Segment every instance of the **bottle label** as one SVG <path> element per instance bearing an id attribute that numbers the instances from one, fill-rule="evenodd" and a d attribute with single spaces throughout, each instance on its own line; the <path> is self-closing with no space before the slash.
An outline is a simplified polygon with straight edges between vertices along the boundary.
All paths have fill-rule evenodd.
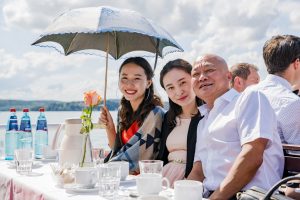
<path id="1" fill-rule="evenodd" d="M 21 120 L 20 130 L 26 132 L 31 132 L 31 125 L 29 120 Z"/>
<path id="2" fill-rule="evenodd" d="M 47 131 L 48 129 L 47 128 L 47 124 L 46 120 L 39 120 L 38 119 L 37 124 L 36 130 L 40 130 Z"/>
<path id="3" fill-rule="evenodd" d="M 14 130 L 18 130 L 18 125 L 17 120 L 10 120 L 9 123 L 8 131 Z"/>

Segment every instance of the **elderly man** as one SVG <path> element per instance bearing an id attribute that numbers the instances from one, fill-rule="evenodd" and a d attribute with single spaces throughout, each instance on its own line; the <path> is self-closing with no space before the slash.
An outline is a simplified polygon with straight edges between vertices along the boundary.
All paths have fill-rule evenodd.
<path id="1" fill-rule="evenodd" d="M 233 88 L 239 92 L 243 92 L 248 86 L 259 83 L 260 79 L 260 77 L 258 73 L 258 69 L 255 65 L 247 63 L 237 63 L 231 67 L 230 72 L 232 73 L 231 86 Z"/>
<path id="2" fill-rule="evenodd" d="M 292 35 L 279 35 L 271 38 L 264 44 L 263 53 L 264 60 L 269 74 L 267 75 L 266 79 L 259 83 L 256 88 L 265 94 L 276 114 L 278 121 L 278 130 L 282 143 L 295 144 L 300 144 L 300 98 L 292 92 L 292 86 L 298 85 L 300 81 L 300 38 Z"/>
<path id="3" fill-rule="evenodd" d="M 265 96 L 260 92 L 254 91 L 250 88 L 239 94 L 235 89 L 230 89 L 231 74 L 224 59 L 216 55 L 205 55 L 198 61 L 195 64 L 192 71 L 192 80 L 193 88 L 197 96 L 207 103 L 199 107 L 200 113 L 204 115 L 203 119 L 199 122 L 197 132 L 197 141 L 193 168 L 188 179 L 198 180 L 203 182 L 206 191 L 205 194 L 211 194 L 209 199 L 229 199 L 233 198 L 237 192 L 255 186 L 268 189 L 279 180 L 281 179 L 284 161 L 280 138 L 277 132 L 276 123 L 276 117 L 274 112 Z"/>

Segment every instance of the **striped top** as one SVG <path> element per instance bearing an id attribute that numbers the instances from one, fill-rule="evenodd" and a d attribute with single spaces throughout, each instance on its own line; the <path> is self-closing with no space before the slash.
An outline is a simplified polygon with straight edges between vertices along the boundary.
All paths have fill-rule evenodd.
<path id="1" fill-rule="evenodd" d="M 292 88 L 290 83 L 285 79 L 281 77 L 274 75 L 269 74 L 264 81 L 260 82 L 257 86 L 253 86 L 265 94 L 269 101 L 276 114 L 278 123 L 277 126 L 280 136 L 282 143 L 295 144 L 300 144 L 300 99 L 297 95 L 292 92 Z"/>

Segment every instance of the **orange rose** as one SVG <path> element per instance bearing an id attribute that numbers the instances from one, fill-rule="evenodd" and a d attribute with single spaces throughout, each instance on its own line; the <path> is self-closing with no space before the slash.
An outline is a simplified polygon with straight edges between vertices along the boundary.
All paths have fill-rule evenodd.
<path id="1" fill-rule="evenodd" d="M 86 106 L 95 106 L 99 104 L 101 100 L 101 98 L 99 94 L 97 94 L 97 92 L 93 90 L 91 91 L 85 92 L 84 95 L 84 102 Z"/>

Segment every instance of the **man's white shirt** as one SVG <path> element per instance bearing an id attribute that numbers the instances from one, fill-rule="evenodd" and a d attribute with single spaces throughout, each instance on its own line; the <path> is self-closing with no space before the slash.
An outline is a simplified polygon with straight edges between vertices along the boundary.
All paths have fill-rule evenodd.
<path id="1" fill-rule="evenodd" d="M 209 111 L 205 105 L 199 107 L 200 113 L 204 116 L 198 125 L 197 132 L 197 141 L 194 162 L 201 161 L 205 178 L 203 183 L 206 190 L 212 191 L 217 189 L 228 173 L 238 155 L 241 151 L 243 145 L 259 138 L 269 139 L 268 144 L 263 156 L 263 162 L 252 181 L 242 189 L 247 189 L 252 186 L 256 186 L 267 189 L 280 180 L 283 172 L 284 162 L 282 147 L 280 139 L 277 130 L 275 114 L 266 97 L 261 92 L 248 90 L 240 95 L 236 90 L 231 89 L 220 97 L 214 103 L 214 107 Z"/>
<path id="2" fill-rule="evenodd" d="M 295 144 L 300 144 L 300 99 L 297 95 L 292 92 L 292 88 L 289 82 L 285 79 L 281 77 L 274 75 L 268 74 L 266 79 L 261 82 L 257 85 L 253 86 L 256 90 L 263 92 L 268 99 L 270 103 L 276 114 L 278 122 L 277 126 L 278 130 L 282 143 Z"/>

